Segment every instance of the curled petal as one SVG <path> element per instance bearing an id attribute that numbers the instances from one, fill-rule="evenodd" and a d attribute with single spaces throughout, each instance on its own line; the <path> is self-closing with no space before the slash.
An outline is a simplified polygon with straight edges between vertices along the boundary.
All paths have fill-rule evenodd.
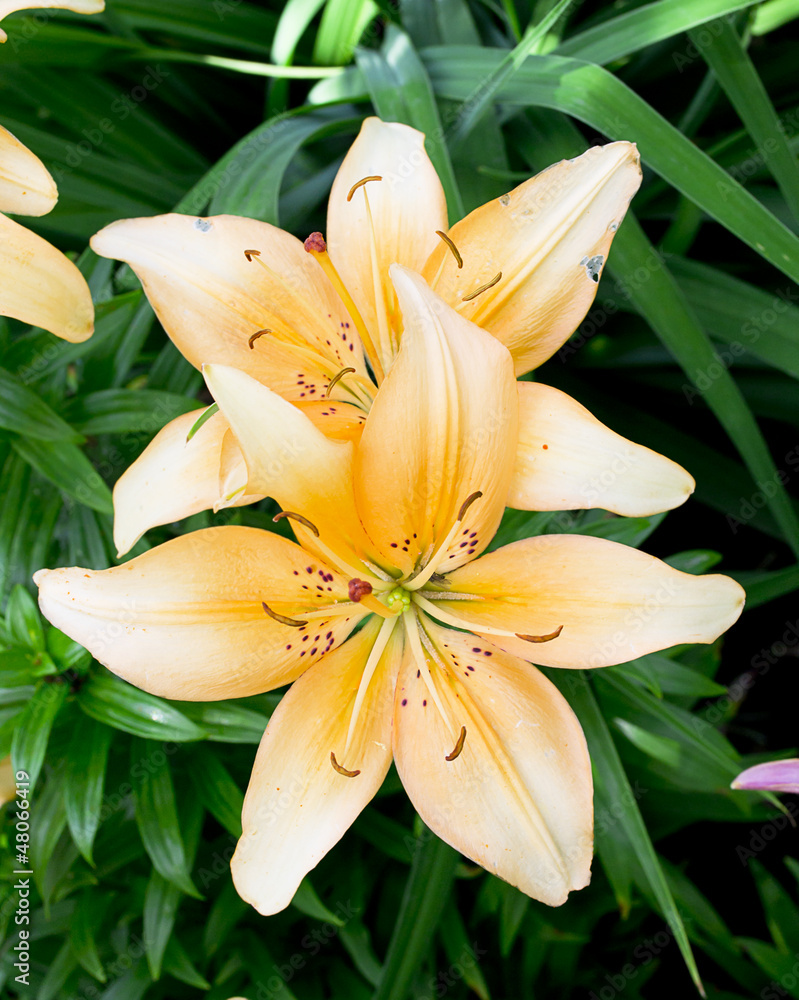
<path id="1" fill-rule="evenodd" d="M 396 298 L 388 273 L 390 264 L 395 262 L 419 272 L 438 241 L 435 231 L 447 229 L 446 203 L 440 180 L 425 151 L 423 134 L 403 124 L 383 122 L 374 116 L 366 119 L 338 172 L 331 191 L 328 212 L 328 248 L 332 259 L 370 330 L 382 346 L 378 348 L 387 363 L 394 352 L 386 330 L 393 324 L 396 335 Z M 354 191 L 353 186 L 366 177 L 379 178 Z M 386 329 L 380 326 L 384 315 L 387 319 Z"/>
<path id="2" fill-rule="evenodd" d="M 640 159 L 634 143 L 616 142 L 590 149 L 580 157 L 555 164 L 503 196 L 478 208 L 448 231 L 463 257 L 463 267 L 459 269 L 448 248 L 442 245 L 435 249 L 422 272 L 437 292 L 464 315 L 499 338 L 513 354 L 517 376 L 538 366 L 557 350 L 581 322 L 594 299 L 598 281 L 613 238 L 641 181 Z M 468 301 L 464 300 L 501 272 L 502 277 L 494 286 Z"/>
<path id="3" fill-rule="evenodd" d="M 262 496 L 244 493 L 247 478 L 242 455 L 229 431 L 229 425 L 221 413 L 214 413 L 188 441 L 187 435 L 198 419 L 200 411 L 191 411 L 173 420 L 158 433 L 138 459 L 131 465 L 117 482 L 114 489 L 114 540 L 120 556 L 129 551 L 140 537 L 152 527 L 177 521 L 201 511 L 256 502 Z"/>
<path id="4" fill-rule="evenodd" d="M 79 270 L 66 256 L 42 238 L 0 214 L 0 272 L 3 278 L 0 288 L 0 315 L 9 316 L 31 325 L 43 328 L 68 341 L 79 342 L 86 340 L 93 331 L 94 313 L 90 290 Z"/>
<path id="5" fill-rule="evenodd" d="M 407 654 L 401 670 L 395 702 L 394 740 L 397 771 L 422 820 L 444 841 L 527 894 L 550 905 L 561 905 L 571 890 L 582 888 L 589 881 L 592 852 L 592 777 L 586 743 L 578 721 L 562 695 L 539 671 L 487 642 L 425 622 L 443 670 L 430 663 L 433 682 L 455 729 L 467 730 L 460 753 L 447 755 L 454 741 L 417 670 L 416 661 Z"/>
<path id="6" fill-rule="evenodd" d="M 468 498 L 472 500 L 456 536 L 438 562 L 450 570 L 487 546 L 503 515 L 513 464 L 517 431 L 517 394 L 510 356 L 500 344 L 444 304 L 419 276 L 394 264 L 391 270 L 403 316 L 404 330 L 400 351 L 371 408 L 356 456 L 355 474 L 358 507 L 367 532 L 380 548 L 382 559 L 408 572 L 447 540 Z"/>
<path id="7" fill-rule="evenodd" d="M 644 446 L 635 444 L 607 428 L 585 408 L 565 393 L 539 383 L 519 383 L 519 436 L 515 467 L 507 502 L 510 507 L 540 511 L 600 508 L 626 516 L 645 516 L 673 508 L 683 503 L 694 490 L 694 479 L 676 463 Z"/>
<path id="8" fill-rule="evenodd" d="M 274 712 L 261 742 L 245 800 L 242 819 L 244 832 L 230 866 L 238 893 L 263 914 L 272 914 L 287 907 L 302 879 L 343 835 L 380 787 L 391 761 L 392 694 L 396 679 L 401 641 L 391 639 L 371 680 L 353 741 L 343 757 L 351 713 L 364 669 L 380 628 L 370 621 L 362 630 L 306 672 L 291 688 Z M 338 769 L 331 764 L 331 751 L 340 759 Z"/>
<path id="9" fill-rule="evenodd" d="M 741 772 L 731 785 L 733 789 L 750 790 L 763 790 L 799 794 L 799 758 L 772 761 L 756 765 Z"/>
<path id="10" fill-rule="evenodd" d="M 334 614 L 299 628 L 279 624 L 263 612 L 263 601 L 285 617 L 297 617 L 304 610 L 348 599 L 346 579 L 286 539 L 254 528 L 227 526 L 207 529 L 180 536 L 120 566 L 98 572 L 76 567 L 41 571 L 35 575 L 42 612 L 55 625 L 86 648 L 110 670 L 140 688 L 163 697 L 202 701 L 253 695 L 290 682 L 331 648 L 345 639 L 363 613 Z"/>
<path id="11" fill-rule="evenodd" d="M 54 180 L 41 161 L 9 131 L 0 126 L 0 211 L 9 213 L 36 216 L 47 214 L 56 205 L 58 194 Z"/>
<path id="12" fill-rule="evenodd" d="M 448 577 L 448 589 L 475 596 L 472 600 L 434 601 L 443 620 L 481 633 L 483 627 L 491 640 L 518 656 L 546 666 L 588 668 L 616 664 L 681 643 L 712 642 L 738 619 L 744 604 L 745 592 L 734 580 L 719 574 L 697 576 L 677 571 L 660 560 L 631 547 L 596 537 L 573 535 L 544 535 L 509 544 L 460 568 Z M 492 628 L 520 634 L 548 635 L 562 625 L 561 633 L 549 642 L 532 645 L 522 639 L 490 634 Z"/>

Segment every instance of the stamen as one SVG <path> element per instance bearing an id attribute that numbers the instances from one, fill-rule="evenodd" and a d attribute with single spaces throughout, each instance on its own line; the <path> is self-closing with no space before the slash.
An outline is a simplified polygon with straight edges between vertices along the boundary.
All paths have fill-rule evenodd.
<path id="1" fill-rule="evenodd" d="M 335 771 L 347 777 L 352 778 L 356 777 L 361 773 L 360 769 L 352 771 L 348 770 L 337 763 L 335 754 L 332 750 L 330 756 L 331 763 Z"/>
<path id="2" fill-rule="evenodd" d="M 444 232 L 436 230 L 436 235 L 438 235 L 450 249 L 455 259 L 459 269 L 463 267 L 463 259 L 457 247 L 450 237 L 445 234 Z"/>
<path id="3" fill-rule="evenodd" d="M 450 762 L 455 760 L 461 753 L 463 749 L 466 737 L 466 727 L 462 726 L 459 738 L 454 748 L 450 754 L 445 756 L 445 760 Z"/>
<path id="4" fill-rule="evenodd" d="M 352 367 L 345 367 L 334 376 L 329 383 L 325 392 L 324 398 L 329 398 L 331 391 L 341 378 L 342 379 L 347 373 L 355 373 L 356 369 Z"/>
<path id="5" fill-rule="evenodd" d="M 454 524 L 443 541 L 435 550 L 430 557 L 425 566 L 418 574 L 409 581 L 402 584 L 405 589 L 416 591 L 430 580 L 439 564 L 440 558 L 446 551 L 460 528 L 464 515 L 472 504 L 483 495 L 482 491 L 475 491 L 463 503 L 460 508 Z"/>
<path id="6" fill-rule="evenodd" d="M 347 202 L 350 202 L 355 192 L 361 187 L 371 181 L 382 181 L 382 176 L 378 175 L 371 175 L 363 178 L 354 184 L 347 195 Z"/>
<path id="7" fill-rule="evenodd" d="M 281 511 L 272 518 L 274 524 L 275 523 L 284 518 L 289 518 L 300 523 L 311 531 L 318 539 L 319 535 L 319 530 L 312 522 L 302 515 L 298 513 L 290 511 Z"/>
<path id="8" fill-rule="evenodd" d="M 316 259 L 331 282 L 354 322 L 373 367 L 379 383 L 385 376 L 373 343 L 364 321 L 356 305 L 328 254 L 326 243 L 321 233 L 315 231 L 304 241 L 304 249 Z"/>
<path id="9" fill-rule="evenodd" d="M 534 643 L 542 643 L 550 641 L 558 637 L 561 633 L 564 627 L 561 625 L 554 631 L 548 634 L 542 635 L 532 635 L 516 633 L 517 637 L 523 640 Z"/>
<path id="10" fill-rule="evenodd" d="M 502 273 L 500 270 L 496 276 L 474 291 L 462 298 L 463 302 L 471 301 L 478 296 L 498 283 L 502 277 Z"/>
<path id="11" fill-rule="evenodd" d="M 357 603 L 361 601 L 363 597 L 371 594 L 373 589 L 371 584 L 367 581 L 356 578 L 349 580 L 348 589 L 350 600 Z"/>
<path id="12" fill-rule="evenodd" d="M 427 661 L 420 638 L 420 629 L 414 608 L 409 608 L 403 614 L 403 618 L 410 648 L 418 667 L 419 671 L 431 697 L 435 704 L 446 726 L 452 733 L 456 730 L 442 702 L 438 691 L 432 679 Z"/>
<path id="13" fill-rule="evenodd" d="M 555 638 L 560 634 L 561 627 L 554 633 L 540 638 L 521 635 L 512 630 L 499 628 L 470 620 L 442 609 L 423 596 L 419 590 L 414 593 L 414 600 L 418 607 L 431 615 L 434 619 L 477 634 L 494 635 L 508 637 L 517 637 L 531 641 L 548 641 Z M 455 598 L 453 594 L 443 594 L 438 598 L 449 601 Z M 486 599 L 485 595 L 474 598 L 481 601 Z M 406 582 L 403 587 L 409 587 Z"/>
<path id="14" fill-rule="evenodd" d="M 357 722 L 369 685 L 382 656 L 392 635 L 398 619 L 393 618 L 384 620 L 365 665 L 354 703 L 347 734 L 344 753 L 345 757 L 349 751 Z"/>
<path id="15" fill-rule="evenodd" d="M 464 501 L 459 510 L 457 517 L 458 522 L 462 521 L 468 508 L 478 499 L 483 496 L 482 491 L 475 491 Z"/>
<path id="16" fill-rule="evenodd" d="M 254 349 L 254 345 L 256 340 L 265 335 L 274 332 L 270 329 L 266 328 L 255 333 L 249 337 L 248 341 L 248 345 L 251 350 Z"/>
<path id="17" fill-rule="evenodd" d="M 254 249 L 248 249 L 243 251 L 246 258 L 248 262 L 252 262 L 253 257 L 260 257 L 261 251 Z"/>
<path id="18" fill-rule="evenodd" d="M 271 609 L 265 602 L 261 602 L 264 610 L 268 616 L 282 624 L 295 627 L 302 627 L 308 624 L 308 622 L 303 620 L 293 619 L 279 614 Z"/>

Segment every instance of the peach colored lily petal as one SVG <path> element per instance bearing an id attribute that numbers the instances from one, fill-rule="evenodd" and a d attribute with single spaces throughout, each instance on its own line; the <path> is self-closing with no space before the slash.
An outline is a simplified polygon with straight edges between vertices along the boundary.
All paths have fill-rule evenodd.
<path id="1" fill-rule="evenodd" d="M 534 898 L 553 906 L 563 904 L 569 891 L 583 887 L 589 882 L 592 851 L 592 781 L 589 757 L 580 725 L 564 698 L 542 674 L 527 663 L 477 638 L 424 622 L 445 669 L 430 663 L 434 683 L 456 730 L 467 728 L 462 751 L 453 761 L 444 759 L 453 749 L 455 735 L 445 725 L 411 656 L 405 656 L 396 693 L 394 720 L 394 750 L 399 776 L 421 818 L 437 835 L 465 855 Z"/>
<path id="2" fill-rule="evenodd" d="M 252 528 L 225 526 L 182 535 L 120 566 L 98 572 L 78 567 L 41 571 L 35 575 L 42 612 L 55 625 L 84 646 L 111 671 L 140 688 L 163 697 L 202 701 L 254 695 L 291 682 L 330 648 L 343 641 L 363 614 L 349 611 L 299 627 L 280 624 L 263 612 L 262 601 L 287 618 L 336 600 L 348 600 L 346 580 L 289 540 Z"/>
<path id="3" fill-rule="evenodd" d="M 527 372 L 549 358 L 578 326 L 594 299 L 599 278 L 613 238 L 641 181 L 640 159 L 634 143 L 618 142 L 592 148 L 577 158 L 556 163 L 502 197 L 477 208 L 448 232 L 464 259 L 461 269 L 444 245 L 434 250 L 422 273 L 436 291 L 465 316 L 495 335 L 513 354 L 517 376 Z M 502 273 L 500 281 L 468 302 L 463 299 Z"/>
<path id="4" fill-rule="evenodd" d="M 58 194 L 54 180 L 39 158 L 4 127 L 0 126 L 0 212 L 33 216 L 41 216 L 51 211 L 57 202 Z"/>
<path id="5" fill-rule="evenodd" d="M 438 298 L 418 275 L 393 264 L 391 270 L 405 326 L 400 351 L 372 406 L 356 455 L 355 474 L 357 503 L 365 529 L 380 550 L 383 561 L 408 573 L 422 556 L 424 560 L 446 540 L 466 499 L 479 491 L 483 494 L 469 506 L 456 537 L 441 554 L 436 565 L 452 569 L 487 546 L 501 519 L 512 472 L 517 430 L 517 395 L 510 357 L 496 340 L 462 318 Z"/>
<path id="6" fill-rule="evenodd" d="M 243 833 L 231 864 L 234 882 L 240 895 L 264 915 L 276 913 L 288 905 L 305 874 L 312 869 L 341 837 L 378 790 L 391 764 L 392 697 L 402 640 L 391 640 L 368 688 L 368 708 L 364 708 L 352 745 L 344 756 L 344 749 L 351 712 L 361 677 L 379 630 L 371 621 L 357 634 L 310 669 L 293 685 L 273 714 L 260 745 L 243 810 Z M 333 770 L 330 753 L 335 752 L 339 765 L 360 773 L 351 778 Z"/>
<path id="7" fill-rule="evenodd" d="M 205 219 L 174 214 L 152 217 L 114 222 L 92 237 L 91 246 L 99 255 L 126 261 L 134 268 L 163 326 L 185 357 L 198 368 L 209 362 L 234 366 L 259 379 L 288 399 L 321 399 L 331 378 L 343 367 L 351 366 L 365 373 L 360 343 L 347 314 L 325 275 L 296 238 L 267 223 L 234 216 L 218 216 Z M 263 329 L 272 331 L 257 338 L 250 347 L 250 338 Z M 246 259 L 244 250 L 257 250 L 259 255 Z M 336 398 L 347 398 L 337 386 Z"/>
<path id="8" fill-rule="evenodd" d="M 384 122 L 374 116 L 365 120 L 358 136 L 344 159 L 333 184 L 328 205 L 327 236 L 329 253 L 374 338 L 385 368 L 395 353 L 398 328 L 394 290 L 389 279 L 389 266 L 394 262 L 419 272 L 439 240 L 435 230 L 447 230 L 447 211 L 442 185 L 425 151 L 423 134 L 403 124 Z M 353 186 L 365 177 L 381 177 L 364 185 L 347 198 Z"/>
<path id="9" fill-rule="evenodd" d="M 87 15 L 98 13 L 104 10 L 105 6 L 104 0 L 24 0 L 20 2 L 16 0 L 0 0 L 0 20 L 9 15 L 18 11 L 40 9 L 64 9 Z M 5 42 L 9 36 L 0 28 L 0 43 Z"/>
<path id="10" fill-rule="evenodd" d="M 712 642 L 738 619 L 746 597 L 742 588 L 729 577 L 717 574 L 697 576 L 681 572 L 642 551 L 604 539 L 577 535 L 545 535 L 511 543 L 459 569 L 448 577 L 450 590 L 472 595 L 476 599 L 433 601 L 443 620 L 480 633 L 482 626 L 533 635 L 547 635 L 562 626 L 559 637 L 541 644 L 487 633 L 490 640 L 518 656 L 546 666 L 584 668 L 612 665 L 681 643 Z"/>
<path id="11" fill-rule="evenodd" d="M 177 521 L 203 510 L 248 504 L 261 500 L 261 495 L 244 493 L 247 478 L 242 455 L 229 431 L 229 425 L 221 413 L 214 413 L 188 441 L 188 434 L 203 412 L 195 410 L 175 418 L 159 431 L 142 454 L 125 472 L 114 487 L 114 540 L 120 556 L 129 551 L 142 535 L 152 527 Z M 227 438 L 231 439 L 226 454 L 223 448 Z"/>
<path id="12" fill-rule="evenodd" d="M 15 772 L 10 755 L 0 760 L 0 808 L 7 802 L 13 801 L 16 795 L 16 787 Z"/>
<path id="13" fill-rule="evenodd" d="M 3 276 L 0 292 L 0 315 L 9 316 L 31 325 L 43 328 L 68 341 L 79 342 L 86 340 L 93 332 L 94 314 L 90 290 L 79 270 L 65 255 L 40 237 L 5 216 L 0 214 L 0 272 Z"/>
<path id="14" fill-rule="evenodd" d="M 627 440 L 601 423 L 587 409 L 560 390 L 537 383 L 519 383 L 519 437 L 515 467 L 507 501 L 509 507 L 540 511 L 600 508 L 630 517 L 645 516 L 671 509 L 683 503 L 694 490 L 694 479 L 677 464 L 656 452 Z"/>

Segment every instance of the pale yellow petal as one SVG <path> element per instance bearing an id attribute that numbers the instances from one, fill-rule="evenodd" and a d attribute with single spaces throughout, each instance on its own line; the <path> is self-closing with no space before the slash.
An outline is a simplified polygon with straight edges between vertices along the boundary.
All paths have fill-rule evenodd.
<path id="1" fill-rule="evenodd" d="M 746 597 L 742 588 L 729 577 L 716 574 L 701 576 L 680 572 L 656 558 L 631 547 L 600 538 L 577 535 L 545 535 L 509 544 L 459 569 L 448 577 L 447 589 L 471 595 L 476 599 L 434 601 L 436 610 L 447 616 L 441 619 L 479 633 L 482 627 L 535 636 L 549 635 L 562 626 L 560 636 L 542 644 L 491 634 L 491 640 L 514 654 L 543 665 L 574 668 L 598 667 L 619 663 L 681 643 L 712 642 L 738 619 Z"/>
<path id="2" fill-rule="evenodd" d="M 286 908 L 303 878 L 340 839 L 378 790 L 391 763 L 391 735 L 394 688 L 402 643 L 392 639 L 370 683 L 353 741 L 347 754 L 343 753 L 352 709 L 363 671 L 377 636 L 378 626 L 370 622 L 357 634 L 314 666 L 293 685 L 273 714 L 260 746 L 242 812 L 243 833 L 230 867 L 238 893 L 265 916 Z M 338 765 L 360 773 L 351 778 L 333 770 L 330 754 L 335 752 Z"/>
<path id="3" fill-rule="evenodd" d="M 0 288 L 0 315 L 9 316 L 31 325 L 43 328 L 68 341 L 79 342 L 86 340 L 93 331 L 94 313 L 90 290 L 79 270 L 65 255 L 40 237 L 5 216 L 0 215 L 0 272 L 3 278 Z"/>
<path id="4" fill-rule="evenodd" d="M 350 319 L 321 269 L 296 238 L 269 224 L 246 218 L 224 215 L 205 219 L 172 214 L 150 218 L 130 219 L 113 223 L 91 238 L 91 246 L 99 255 L 126 261 L 134 268 L 163 326 L 185 357 L 198 368 L 207 363 L 220 363 L 240 368 L 289 399 L 321 398 L 331 378 L 343 367 L 351 366 L 364 373 L 361 345 Z M 271 330 L 249 345 L 251 336 L 264 329 Z M 245 250 L 260 251 L 248 261 Z"/>
<path id="5" fill-rule="evenodd" d="M 243 458 L 234 438 L 228 447 L 235 453 L 222 456 L 226 435 L 231 438 L 229 426 L 223 415 L 217 412 L 207 420 L 188 441 L 186 436 L 202 414 L 199 409 L 180 416 L 166 425 L 116 483 L 114 490 L 114 539 L 119 556 L 129 551 L 142 535 L 152 527 L 177 521 L 201 511 L 256 502 L 262 496 L 245 493 L 246 475 Z"/>
<path id="6" fill-rule="evenodd" d="M 182 535 L 124 564 L 101 572 L 77 567 L 39 571 L 35 576 L 41 610 L 52 623 L 81 644 L 114 673 L 138 687 L 163 697 L 200 701 L 247 696 L 289 683 L 333 646 L 344 640 L 362 615 L 341 613 L 297 627 L 276 622 L 264 612 L 262 601 L 278 614 L 300 619 L 301 612 L 348 598 L 346 580 L 289 540 L 254 528 L 224 526 Z"/>
<path id="7" fill-rule="evenodd" d="M 576 159 L 559 162 L 503 196 L 478 208 L 448 231 L 463 257 L 463 268 L 458 268 L 450 251 L 444 246 L 435 249 L 422 272 L 436 290 L 467 317 L 497 336 L 512 352 L 517 375 L 527 372 L 549 358 L 579 325 L 594 299 L 598 281 L 613 238 L 641 181 L 640 159 L 634 143 L 615 142 L 602 147 L 593 147 Z M 463 299 L 501 273 L 500 281 L 467 303 Z"/>
<path id="8" fill-rule="evenodd" d="M 435 230 L 447 230 L 447 211 L 442 185 L 425 151 L 423 134 L 403 124 L 384 122 L 375 117 L 365 119 L 360 132 L 341 165 L 332 188 L 328 207 L 327 238 L 330 255 L 376 342 L 386 368 L 395 351 L 390 343 L 397 333 L 395 294 L 388 274 L 389 265 L 395 262 L 416 271 L 420 270 L 439 240 Z M 347 200 L 353 185 L 367 177 L 379 177 L 360 188 Z"/>
<path id="9" fill-rule="evenodd" d="M 204 371 L 208 386 L 234 433 L 247 463 L 248 477 L 247 491 L 273 497 L 284 510 L 299 514 L 314 524 L 323 543 L 345 557 L 362 549 L 366 542 L 355 505 L 352 483 L 353 443 L 328 439 L 301 410 L 242 371 L 220 365 L 206 365 Z M 292 526 L 305 545 L 315 551 L 315 536 L 294 521 Z"/>
<path id="10" fill-rule="evenodd" d="M 560 390 L 537 383 L 519 383 L 519 436 L 516 462 L 507 502 L 510 507 L 541 511 L 600 508 L 630 517 L 645 516 L 671 509 L 683 503 L 694 490 L 694 479 L 677 464 L 656 452 L 627 440 L 601 423 L 584 407 Z"/>
<path id="11" fill-rule="evenodd" d="M 496 340 L 455 313 L 433 293 L 419 276 L 396 265 L 391 268 L 403 316 L 404 331 L 399 355 L 380 388 L 369 414 L 356 455 L 355 475 L 358 506 L 365 529 L 380 550 L 382 560 L 407 572 L 445 541 L 465 501 L 477 491 L 483 494 L 470 505 L 455 539 L 440 556 L 441 572 L 454 568 L 489 544 L 503 514 L 516 450 L 518 395 L 509 354 Z"/>
<path id="12" fill-rule="evenodd" d="M 87 15 L 98 13 L 104 10 L 105 6 L 104 0 L 22 0 L 0 0 L 0 20 L 12 13 L 19 11 L 46 9 L 64 9 Z M 0 28 L 0 42 L 4 42 L 8 39 L 6 33 Z"/>
<path id="13" fill-rule="evenodd" d="M 33 216 L 41 216 L 51 211 L 57 202 L 58 194 L 54 180 L 39 158 L 5 128 L 0 125 L 0 212 Z"/>
<path id="14" fill-rule="evenodd" d="M 541 673 L 527 663 L 480 639 L 427 624 L 441 666 L 429 660 L 433 681 L 456 734 L 444 722 L 412 657 L 406 653 L 395 700 L 394 749 L 398 773 L 420 817 L 439 837 L 476 862 L 529 895 L 550 905 L 563 904 L 569 891 L 584 887 L 589 880 L 592 851 L 592 777 L 585 740 L 577 719 L 562 695 Z M 447 761 L 462 726 L 467 730 L 462 750 L 454 760 Z"/>

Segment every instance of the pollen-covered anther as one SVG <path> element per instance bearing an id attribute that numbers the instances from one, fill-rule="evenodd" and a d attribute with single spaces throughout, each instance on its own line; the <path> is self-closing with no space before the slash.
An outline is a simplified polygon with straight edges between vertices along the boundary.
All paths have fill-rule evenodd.
<path id="1" fill-rule="evenodd" d="M 466 734 L 466 727 L 462 726 L 459 737 L 455 746 L 451 753 L 444 758 L 449 762 L 454 761 L 461 753 L 465 744 Z"/>
<path id="2" fill-rule="evenodd" d="M 243 251 L 246 258 L 248 262 L 252 262 L 253 258 L 261 256 L 261 251 L 254 249 L 247 249 Z"/>
<path id="3" fill-rule="evenodd" d="M 500 270 L 493 278 L 472 292 L 462 298 L 463 303 L 472 300 L 498 283 L 502 277 L 502 273 Z"/>
<path id="4" fill-rule="evenodd" d="M 358 603 L 365 597 L 371 594 L 373 589 L 371 584 L 367 581 L 353 577 L 348 584 L 348 592 L 351 601 Z"/>
<path id="5" fill-rule="evenodd" d="M 457 517 L 457 521 L 462 521 L 468 509 L 471 505 L 473 503 L 483 495 L 482 491 L 476 491 L 469 496 L 468 496 L 461 506 Z"/>
<path id="6" fill-rule="evenodd" d="M 331 765 L 336 772 L 350 778 L 353 778 L 357 776 L 361 773 L 360 769 L 351 771 L 338 764 L 335 754 L 332 750 L 330 756 Z"/>
<path id="7" fill-rule="evenodd" d="M 463 259 L 457 247 L 450 237 L 442 231 L 436 230 L 436 233 L 448 247 L 452 253 L 459 269 L 463 267 Z"/>
<path id="8" fill-rule="evenodd" d="M 318 539 L 319 535 L 319 530 L 309 519 L 298 513 L 290 511 L 281 511 L 272 518 L 274 524 L 285 517 L 296 521 L 301 524 L 313 533 Z"/>
<path id="9" fill-rule="evenodd" d="M 304 249 L 309 253 L 326 253 L 327 249 L 326 242 L 321 232 L 313 232 L 308 236 L 304 242 Z"/>
<path id="10" fill-rule="evenodd" d="M 355 373 L 356 369 L 353 367 L 345 367 L 334 376 L 329 383 L 324 394 L 324 398 L 329 398 L 330 392 L 338 382 L 340 380 L 348 373 Z"/>
<path id="11" fill-rule="evenodd" d="M 541 643 L 550 641 L 555 639 L 561 634 L 563 627 L 561 624 L 557 629 L 550 633 L 542 635 L 533 635 L 516 633 L 517 637 L 523 640 L 534 643 Z"/>
<path id="12" fill-rule="evenodd" d="M 248 340 L 248 345 L 251 350 L 254 349 L 254 345 L 256 340 L 263 336 L 267 334 L 272 333 L 272 329 L 266 328 L 261 330 L 260 330 L 250 336 Z"/>
<path id="13" fill-rule="evenodd" d="M 279 614 L 271 609 L 265 602 L 261 602 L 263 609 L 268 616 L 282 624 L 294 627 L 302 627 L 308 624 L 308 622 L 303 620 L 293 619 Z"/>
<path id="14" fill-rule="evenodd" d="M 356 182 L 351 188 L 347 196 L 347 202 L 350 202 L 354 194 L 359 188 L 372 181 L 382 181 L 382 176 L 378 175 L 369 175 Z"/>

